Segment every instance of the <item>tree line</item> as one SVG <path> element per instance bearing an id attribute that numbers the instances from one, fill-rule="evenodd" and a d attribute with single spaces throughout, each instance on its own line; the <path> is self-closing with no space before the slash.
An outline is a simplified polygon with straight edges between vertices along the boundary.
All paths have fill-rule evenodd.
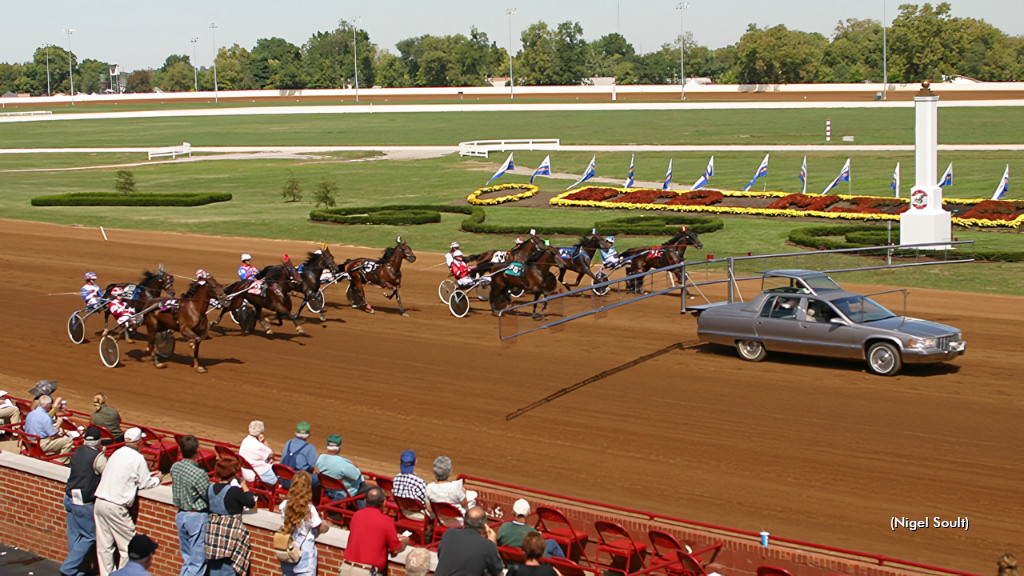
<path id="1" fill-rule="evenodd" d="M 737 43 L 713 50 L 696 44 L 688 33 L 652 52 L 641 54 L 621 35 L 613 32 L 588 43 L 578 22 L 564 22 L 552 27 L 540 21 L 521 31 L 522 49 L 511 57 L 515 85 L 579 85 L 594 77 L 615 77 L 617 85 L 680 83 L 680 51 L 682 47 L 686 77 L 707 77 L 718 83 L 841 83 L 882 82 L 885 69 L 889 83 L 936 81 L 959 75 L 986 81 L 1018 81 L 1024 79 L 1024 36 L 1009 36 L 983 20 L 953 17 L 948 3 L 935 4 L 904 4 L 885 34 L 887 49 L 883 54 L 883 26 L 876 20 L 847 19 L 838 23 L 831 37 L 776 26 L 763 28 L 751 23 Z M 218 90 L 340 88 L 357 84 L 362 87 L 428 87 L 483 86 L 492 78 L 509 76 L 509 52 L 474 27 L 469 33 L 444 36 L 424 35 L 397 42 L 397 55 L 374 44 L 368 33 L 343 20 L 333 31 L 316 33 L 300 47 L 276 37 L 260 39 L 251 50 L 237 45 L 219 48 L 215 59 Z M 38 47 L 29 63 L 0 63 L 0 93 L 69 93 L 73 74 L 76 92 L 101 92 L 107 89 L 130 92 L 214 90 L 214 69 L 195 69 L 188 55 L 170 55 L 159 69 L 134 70 L 111 79 L 108 63 L 78 57 L 56 45 Z"/>

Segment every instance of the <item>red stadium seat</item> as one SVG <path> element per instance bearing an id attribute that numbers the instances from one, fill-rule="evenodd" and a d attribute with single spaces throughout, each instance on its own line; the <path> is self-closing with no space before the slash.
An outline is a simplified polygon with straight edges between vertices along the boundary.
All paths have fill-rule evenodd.
<path id="1" fill-rule="evenodd" d="M 438 541 L 445 531 L 450 528 L 460 528 L 463 524 L 463 513 L 460 508 L 450 503 L 442 502 L 429 502 L 433 512 L 434 522 L 434 539 Z"/>
<path id="2" fill-rule="evenodd" d="M 759 566 L 756 571 L 757 576 L 793 576 L 789 571 L 784 569 L 772 566 Z"/>
<path id="3" fill-rule="evenodd" d="M 202 469 L 208 473 L 212 473 L 217 459 L 217 455 L 215 451 L 203 448 L 200 447 L 197 453 L 196 461 Z M 181 458 L 180 453 L 180 444 L 185 435 L 176 433 L 174 436 L 175 441 L 179 446 L 179 459 Z"/>
<path id="4" fill-rule="evenodd" d="M 581 558 L 590 563 L 585 551 L 589 538 L 588 534 L 573 527 L 565 515 L 558 509 L 546 506 L 537 506 L 535 511 L 538 518 L 535 528 L 543 534 L 545 538 L 553 540 L 561 546 L 566 557 L 576 562 Z"/>
<path id="5" fill-rule="evenodd" d="M 692 564 L 697 564 L 701 569 L 697 574 L 705 572 L 708 565 L 715 561 L 725 542 L 720 541 L 697 550 L 691 550 L 688 546 L 684 546 L 673 534 L 657 529 L 651 529 L 648 533 L 654 558 L 657 562 L 674 563 L 680 562 L 677 552 L 687 555 L 691 558 L 692 562 L 684 562 L 683 569 L 694 571 Z M 704 554 L 711 552 L 710 558 L 705 560 L 701 558 Z"/>
<path id="6" fill-rule="evenodd" d="M 540 562 L 553 566 L 561 576 L 602 576 L 602 570 L 595 568 L 584 567 L 571 560 L 565 558 L 551 557 L 543 557 Z"/>
<path id="7" fill-rule="evenodd" d="M 399 512 L 396 521 L 396 529 L 400 531 L 408 531 L 412 532 L 415 539 L 421 546 L 429 544 L 432 539 L 432 520 L 423 504 L 419 501 L 415 499 L 400 497 L 394 497 Z M 423 516 L 423 520 L 418 520 L 410 519 L 405 515 L 405 511 L 412 513 L 420 512 Z"/>
<path id="8" fill-rule="evenodd" d="M 147 427 L 137 426 L 145 434 L 138 449 L 145 457 L 151 471 L 159 471 L 165 474 L 169 471 L 171 465 L 178 460 L 178 445 L 173 438 L 169 438 Z"/>
<path id="9" fill-rule="evenodd" d="M 598 535 L 599 541 L 596 557 L 596 565 L 612 571 L 627 573 L 635 572 L 643 568 L 646 545 L 635 541 L 631 534 L 618 523 L 608 520 L 597 520 L 594 525 Z"/>
<path id="10" fill-rule="evenodd" d="M 48 454 L 44 452 L 40 445 L 40 437 L 26 433 L 21 429 L 18 437 L 21 450 L 21 454 L 43 461 L 53 462 L 63 457 L 68 459 L 71 455 L 71 452 L 64 454 Z"/>
<path id="11" fill-rule="evenodd" d="M 337 479 L 319 472 L 317 474 L 322 490 L 317 510 L 322 513 L 331 513 L 340 515 L 343 524 L 347 526 L 351 519 L 358 510 L 358 502 L 365 498 L 365 494 L 351 495 L 343 481 Z M 344 497 L 334 500 L 328 495 L 329 491 L 344 493 Z"/>

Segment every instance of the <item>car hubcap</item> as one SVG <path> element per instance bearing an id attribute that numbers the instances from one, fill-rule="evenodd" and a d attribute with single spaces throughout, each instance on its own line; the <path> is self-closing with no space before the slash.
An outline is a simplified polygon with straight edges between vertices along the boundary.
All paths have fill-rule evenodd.
<path id="1" fill-rule="evenodd" d="M 892 368 L 894 360 L 893 356 L 887 349 L 877 349 L 873 356 L 873 364 L 878 371 L 885 372 L 889 371 Z"/>

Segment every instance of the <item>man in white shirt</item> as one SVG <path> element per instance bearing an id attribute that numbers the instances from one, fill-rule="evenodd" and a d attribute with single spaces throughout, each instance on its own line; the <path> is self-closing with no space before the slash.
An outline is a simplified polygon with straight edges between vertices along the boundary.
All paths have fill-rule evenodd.
<path id="1" fill-rule="evenodd" d="M 137 529 L 130 512 L 139 491 L 156 487 L 161 482 L 159 470 L 150 474 L 145 458 L 138 450 L 144 436 L 140 428 L 131 428 L 124 432 L 125 444 L 110 456 L 95 493 L 94 515 L 95 519 L 97 553 L 101 576 L 107 576 L 115 570 L 125 567 L 129 559 L 128 546 Z M 115 566 L 113 555 L 115 548 L 119 551 L 119 563 Z"/>
<path id="2" fill-rule="evenodd" d="M 264 434 L 266 425 L 261 421 L 255 420 L 249 423 L 249 435 L 240 442 L 238 455 L 252 466 L 252 472 L 247 468 L 242 468 L 243 477 L 248 484 L 255 481 L 255 475 L 259 476 L 262 482 L 268 486 L 274 486 L 278 480 L 272 468 L 272 463 L 274 459 L 274 451 L 266 443 Z"/>

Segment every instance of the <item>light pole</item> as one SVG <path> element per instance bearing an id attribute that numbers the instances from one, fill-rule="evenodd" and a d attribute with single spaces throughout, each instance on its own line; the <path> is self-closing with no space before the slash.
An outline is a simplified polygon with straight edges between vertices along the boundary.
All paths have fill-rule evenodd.
<path id="1" fill-rule="evenodd" d="M 358 71 L 357 48 L 356 23 L 357 24 L 361 22 L 361 17 L 357 16 L 352 18 L 353 38 L 353 49 L 354 71 L 355 99 L 357 104 L 359 101 L 359 96 L 358 89 L 359 85 L 358 80 Z"/>
<path id="2" fill-rule="evenodd" d="M 680 13 L 680 64 L 681 76 L 680 80 L 681 94 L 681 100 L 685 100 L 685 83 L 684 60 L 684 47 L 683 24 L 683 12 L 690 7 L 689 2 L 680 2 L 676 4 L 676 8 Z"/>
<path id="3" fill-rule="evenodd" d="M 73 29 L 63 29 L 62 32 L 68 35 L 68 47 L 69 69 L 70 92 L 72 105 L 74 105 L 73 96 L 74 96 L 73 75 L 73 65 L 72 67 L 73 59 L 71 49 L 71 35 L 76 31 Z"/>
<path id="4" fill-rule="evenodd" d="M 197 48 L 198 38 L 196 37 L 191 37 L 190 41 L 193 46 L 193 62 L 192 62 L 194 70 L 194 91 L 198 92 L 197 60 L 196 52 Z"/>
<path id="5" fill-rule="evenodd" d="M 219 102 L 217 70 L 216 62 L 217 52 L 215 37 L 215 30 L 217 29 L 217 25 L 215 23 L 211 23 L 210 26 L 211 31 L 214 50 L 214 57 L 213 61 L 214 75 L 215 102 Z"/>
<path id="6" fill-rule="evenodd" d="M 882 99 L 887 101 L 887 46 L 886 31 L 887 27 L 886 18 L 886 2 L 883 0 L 883 19 L 882 23 L 883 29 L 883 84 Z"/>
<path id="7" fill-rule="evenodd" d="M 510 100 L 514 98 L 514 76 L 512 68 L 512 36 L 511 17 L 516 14 L 516 8 L 509 8 L 505 10 L 508 18 L 509 26 L 509 70 L 510 74 L 509 78 L 510 90 Z"/>
<path id="8" fill-rule="evenodd" d="M 49 45 L 47 45 L 46 50 L 46 61 L 47 83 L 47 96 L 51 95 L 50 73 L 49 64 Z"/>

